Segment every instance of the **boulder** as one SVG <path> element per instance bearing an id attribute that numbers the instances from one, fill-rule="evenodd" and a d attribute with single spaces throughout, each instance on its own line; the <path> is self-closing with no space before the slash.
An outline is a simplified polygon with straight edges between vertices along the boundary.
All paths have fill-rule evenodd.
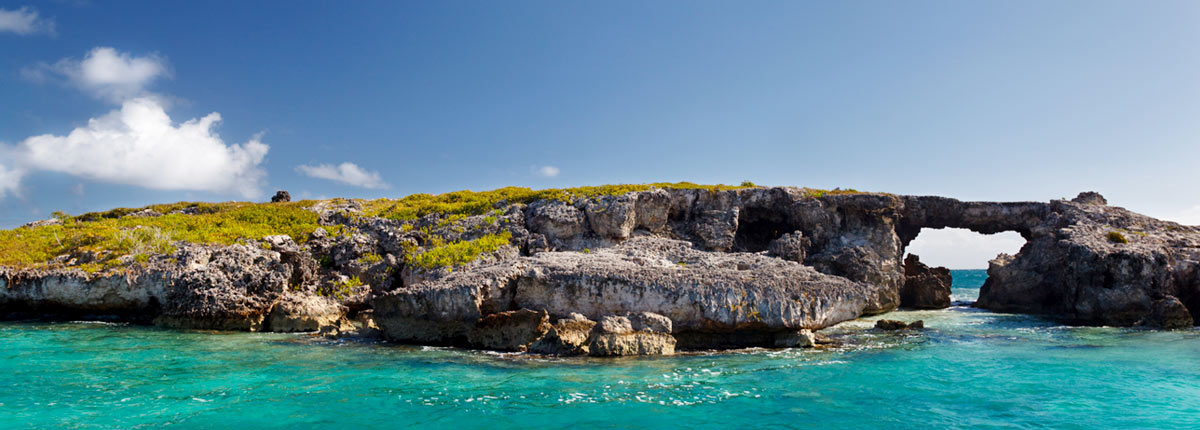
<path id="1" fill-rule="evenodd" d="M 810 330 L 806 329 L 802 329 L 797 331 L 788 331 L 777 334 L 775 338 L 775 346 L 785 348 L 809 348 L 814 347 L 817 343 L 817 336 Z"/>
<path id="2" fill-rule="evenodd" d="M 635 199 L 627 195 L 621 196 L 608 196 L 602 197 L 588 203 L 585 210 L 588 223 L 595 234 L 603 238 L 617 240 L 623 240 L 629 238 L 636 224 L 635 207 Z"/>
<path id="3" fill-rule="evenodd" d="M 271 203 L 290 202 L 291 198 L 289 191 L 279 190 L 271 199 Z"/>
<path id="4" fill-rule="evenodd" d="M 670 333 L 672 321 L 661 315 L 644 312 L 619 316 L 605 316 L 594 326 L 589 336 L 589 354 L 595 356 L 669 355 L 674 355 L 676 340 Z"/>
<path id="5" fill-rule="evenodd" d="M 525 309 L 514 311 L 509 311 L 486 315 L 478 321 L 473 329 L 467 335 L 468 342 L 475 347 L 492 350 L 524 352 L 528 349 L 530 344 L 544 336 L 550 329 L 549 317 L 545 311 L 537 311 Z"/>
<path id="6" fill-rule="evenodd" d="M 586 230 L 586 221 L 584 213 L 572 205 L 558 201 L 540 201 L 529 205 L 526 215 L 527 229 L 531 232 L 541 234 L 553 243 L 559 243 L 581 236 Z"/>
<path id="7" fill-rule="evenodd" d="M 573 313 L 568 317 L 555 321 L 546 334 L 530 345 L 529 352 L 551 355 L 569 356 L 578 355 L 587 355 L 589 351 L 589 335 L 596 323 L 577 313 Z"/>
<path id="8" fill-rule="evenodd" d="M 931 268 L 919 261 L 919 257 L 914 254 L 909 254 L 904 261 L 905 277 L 905 282 L 900 292 L 900 306 L 918 309 L 940 309 L 949 307 L 951 303 L 951 291 L 952 277 L 949 269 L 942 267 Z"/>
<path id="9" fill-rule="evenodd" d="M 327 327 L 342 329 L 348 326 L 345 316 L 347 309 L 332 299 L 311 294 L 295 292 L 289 292 L 284 294 L 269 314 L 265 323 L 265 329 L 274 332 L 315 332 Z"/>
<path id="10" fill-rule="evenodd" d="M 783 259 L 800 263 L 804 261 L 809 243 L 801 231 L 797 231 L 790 233 L 786 233 L 769 243 L 767 251 L 768 255 Z"/>
<path id="11" fill-rule="evenodd" d="M 923 320 L 918 320 L 911 323 L 906 323 L 898 320 L 882 319 L 876 322 L 875 327 L 877 329 L 885 331 L 892 331 L 910 329 L 924 329 L 924 324 Z"/>

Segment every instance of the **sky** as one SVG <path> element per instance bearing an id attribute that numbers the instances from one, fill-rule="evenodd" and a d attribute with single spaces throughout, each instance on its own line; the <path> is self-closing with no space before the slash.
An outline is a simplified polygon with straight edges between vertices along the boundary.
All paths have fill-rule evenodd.
<path id="1" fill-rule="evenodd" d="M 668 181 L 786 185 L 939 195 L 971 200 L 1049 200 L 1095 189 L 1115 205 L 1188 224 L 1200 224 L 1200 5 L 1192 1 L 1129 1 L 593 2 L 526 1 L 184 2 L 0 1 L 0 229 L 13 227 L 60 211 L 74 213 L 176 201 L 266 200 L 277 190 L 288 190 L 296 198 L 344 197 L 371 198 L 517 185 L 538 188 Z M 978 268 L 999 249 L 1014 252 L 1012 239 L 946 231 L 923 233 L 913 245 L 927 262 Z"/>

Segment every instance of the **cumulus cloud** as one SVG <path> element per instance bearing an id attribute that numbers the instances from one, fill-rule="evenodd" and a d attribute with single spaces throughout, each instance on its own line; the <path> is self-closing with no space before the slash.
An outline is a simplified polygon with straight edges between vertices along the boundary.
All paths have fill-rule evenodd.
<path id="1" fill-rule="evenodd" d="M 24 172 L 14 166 L 6 166 L 0 163 L 0 200 L 10 194 L 16 194 L 22 177 L 24 176 Z M 5 154 L 3 148 L 0 148 L 0 154 Z M 7 157 L 0 157 L 0 160 L 11 159 Z"/>
<path id="2" fill-rule="evenodd" d="M 560 169 L 554 166 L 548 166 L 537 167 L 535 171 L 537 175 L 542 177 L 549 178 L 557 177 L 560 173 Z"/>
<path id="3" fill-rule="evenodd" d="M 175 125 L 159 101 L 151 97 L 126 100 L 119 109 L 89 120 L 86 126 L 76 128 L 65 136 L 47 134 L 27 138 L 15 148 L 15 157 L 24 168 L 65 173 L 90 180 L 132 185 L 161 190 L 189 190 L 236 193 L 247 198 L 258 197 L 265 172 L 260 166 L 270 148 L 256 137 L 242 144 L 226 144 L 212 129 L 222 119 L 217 112 Z"/>
<path id="4" fill-rule="evenodd" d="M 38 33 L 54 33 L 55 25 L 53 20 L 40 18 L 38 12 L 34 9 L 27 7 L 22 7 L 18 9 L 12 10 L 0 8 L 0 32 L 9 32 L 21 35 L 28 35 Z"/>
<path id="5" fill-rule="evenodd" d="M 917 254 L 923 263 L 932 266 L 942 266 L 954 269 L 979 269 L 988 267 L 988 261 L 994 258 L 1000 253 L 1015 254 L 1026 242 L 1018 233 L 1012 232 L 984 235 L 964 229 L 948 228 L 944 229 L 923 229 L 905 250 L 909 253 Z"/>
<path id="6" fill-rule="evenodd" d="M 336 166 L 331 164 L 307 165 L 296 166 L 296 171 L 310 177 L 329 180 L 354 186 L 373 189 L 387 188 L 388 184 L 384 182 L 378 172 L 365 170 L 350 162 L 344 162 Z"/>
<path id="7" fill-rule="evenodd" d="M 158 55 L 136 56 L 122 52 L 110 47 L 95 47 L 81 60 L 71 58 L 63 59 L 53 64 L 42 63 L 22 70 L 22 75 L 28 79 L 37 82 L 52 80 L 60 80 L 76 87 L 96 97 L 115 102 L 148 95 L 147 88 L 157 79 L 171 76 L 171 71 L 165 60 Z"/>

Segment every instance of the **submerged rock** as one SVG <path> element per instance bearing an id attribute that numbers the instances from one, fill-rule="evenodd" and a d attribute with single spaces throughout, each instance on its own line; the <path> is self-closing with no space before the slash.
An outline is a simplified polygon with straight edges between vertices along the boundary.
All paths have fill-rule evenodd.
<path id="1" fill-rule="evenodd" d="M 919 320 L 909 323 L 902 322 L 902 321 L 886 319 L 876 321 L 875 328 L 885 331 L 892 331 L 910 329 L 919 330 L 924 328 L 924 324 L 923 320 Z"/>

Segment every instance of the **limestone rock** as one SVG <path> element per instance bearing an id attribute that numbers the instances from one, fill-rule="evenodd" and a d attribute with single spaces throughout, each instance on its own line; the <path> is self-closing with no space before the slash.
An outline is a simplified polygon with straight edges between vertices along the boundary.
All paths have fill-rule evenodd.
<path id="1" fill-rule="evenodd" d="M 259 331 L 267 314 L 285 290 L 289 269 L 279 259 L 279 254 L 257 247 L 234 245 L 215 249 L 200 247 L 186 248 L 180 252 L 179 259 L 185 268 L 179 276 L 173 280 L 166 290 L 162 302 L 162 313 L 155 320 L 156 325 L 178 328 Z"/>
<path id="2" fill-rule="evenodd" d="M 526 351 L 530 344 L 542 337 L 551 329 L 547 312 L 522 309 L 522 310 L 502 312 L 485 316 L 476 323 L 474 329 L 468 333 L 468 342 L 475 347 L 493 350 L 510 351 Z"/>
<path id="3" fill-rule="evenodd" d="M 671 355 L 675 352 L 676 339 L 670 335 L 671 323 L 669 319 L 661 315 L 643 312 L 624 316 L 605 316 L 594 326 L 589 336 L 589 354 L 593 356 Z"/>
<path id="4" fill-rule="evenodd" d="M 530 204 L 526 214 L 527 227 L 530 232 L 542 234 L 550 241 L 558 243 L 581 236 L 586 230 L 586 221 L 584 213 L 572 205 L 556 201 L 543 201 Z"/>
<path id="5" fill-rule="evenodd" d="M 809 348 L 814 347 L 817 343 L 817 338 L 811 330 L 806 329 L 802 329 L 797 331 L 789 331 L 780 333 L 775 336 L 775 346 L 786 348 Z"/>
<path id="6" fill-rule="evenodd" d="M 573 313 L 568 317 L 555 321 L 545 335 L 530 345 L 529 351 L 534 353 L 565 356 L 580 355 L 587 355 L 589 351 L 588 341 L 590 333 L 596 323 L 577 313 Z"/>
<path id="7" fill-rule="evenodd" d="M 768 255 L 787 260 L 802 263 L 805 259 L 809 242 L 799 230 L 791 233 L 786 233 L 771 242 L 768 247 Z"/>
<path id="8" fill-rule="evenodd" d="M 312 332 L 319 331 L 326 327 L 332 327 L 341 328 L 344 324 L 344 319 L 347 309 L 330 298 L 295 292 L 290 292 L 285 294 L 268 315 L 266 323 L 266 328 L 273 332 Z"/>
<path id="9" fill-rule="evenodd" d="M 898 320 L 882 319 L 876 322 L 875 328 L 885 331 L 892 331 L 908 329 L 916 329 L 914 330 L 924 329 L 924 324 L 923 320 L 918 320 L 911 323 L 906 323 Z"/>
<path id="10" fill-rule="evenodd" d="M 629 238 L 636 224 L 635 201 L 631 196 L 605 196 L 589 203 L 586 207 L 586 214 L 588 222 L 593 232 L 603 238 L 618 240 L 623 240 Z"/>
<path id="11" fill-rule="evenodd" d="M 931 268 L 919 261 L 919 256 L 910 253 L 904 262 L 905 276 L 905 283 L 900 292 L 901 306 L 919 309 L 940 309 L 949 307 L 951 303 L 951 291 L 952 277 L 949 269 L 942 267 Z"/>

